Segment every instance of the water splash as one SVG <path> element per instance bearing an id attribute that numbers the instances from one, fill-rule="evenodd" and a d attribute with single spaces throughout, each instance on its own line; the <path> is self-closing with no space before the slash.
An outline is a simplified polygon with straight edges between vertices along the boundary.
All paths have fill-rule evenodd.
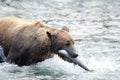
<path id="1" fill-rule="evenodd" d="M 120 66 L 120 65 L 119 65 L 114 61 L 109 58 L 103 57 L 99 60 L 98 61 L 95 57 L 91 57 L 89 61 L 89 66 L 94 67 L 94 68 L 96 71 L 101 70 L 101 71 L 108 70 L 113 71 L 117 70 Z"/>

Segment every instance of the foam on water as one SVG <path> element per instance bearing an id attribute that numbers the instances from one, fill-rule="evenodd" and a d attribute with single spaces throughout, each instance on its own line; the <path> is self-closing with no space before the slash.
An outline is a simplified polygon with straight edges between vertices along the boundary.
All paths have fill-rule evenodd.
<path id="1" fill-rule="evenodd" d="M 89 66 L 90 66 L 94 67 L 96 71 L 99 70 L 104 70 L 102 71 L 107 70 L 114 71 L 120 67 L 120 65 L 114 62 L 116 61 L 112 60 L 108 59 L 110 58 L 103 57 L 99 60 L 98 60 L 93 57 L 91 57 L 89 61 Z"/>
<path id="2" fill-rule="evenodd" d="M 84 69 L 82 70 L 82 68 L 76 65 L 74 65 L 71 63 L 69 63 L 63 60 L 56 55 L 56 56 L 53 57 L 55 58 L 48 59 L 44 61 L 39 63 L 36 65 L 26 66 L 20 67 L 14 64 L 5 63 L 1 63 L 0 66 L 0 68 L 1 70 L 6 69 L 12 69 L 10 70 L 17 68 L 26 68 L 35 67 L 39 67 L 41 69 L 42 68 L 47 69 L 51 71 L 63 71 L 64 73 L 64 71 L 68 73 L 72 73 L 71 74 L 77 71 L 77 72 L 81 71 L 84 71 Z M 116 63 L 112 60 L 108 59 L 110 58 L 106 58 L 104 57 L 100 59 L 102 60 L 98 60 L 93 57 L 92 57 L 88 60 L 90 61 L 86 60 L 88 63 L 89 67 L 93 68 L 97 71 L 101 70 L 105 71 L 103 70 L 109 70 L 114 71 L 120 67 L 120 65 Z"/>
<path id="3" fill-rule="evenodd" d="M 15 80 L 16 79 L 25 79 L 23 80 L 32 79 L 57 79 L 58 77 L 58 76 L 62 78 L 60 79 L 66 78 L 64 79 L 69 79 L 68 76 L 70 76 L 72 80 L 72 79 L 75 80 L 78 75 L 81 75 L 77 78 L 80 79 L 88 79 L 84 76 L 88 76 L 87 77 L 92 79 L 89 80 L 91 80 L 97 76 L 101 76 L 102 73 L 112 72 L 120 68 L 120 65 L 119 65 L 113 61 L 108 58 L 103 57 L 103 58 L 100 59 L 102 60 L 98 60 L 93 57 L 90 58 L 89 61 L 87 60 L 88 61 L 88 65 L 96 70 L 97 71 L 91 72 L 93 73 L 89 72 L 86 71 L 80 67 L 76 65 L 76 66 L 61 59 L 56 55 L 56 56 L 53 57 L 55 58 L 48 59 L 42 62 L 37 64 L 37 65 L 26 66 L 20 67 L 16 65 L 7 63 L 4 63 L 0 64 L 0 73 L 2 73 L 0 79 L 4 79 L 3 80 L 7 79 L 7 78 Z M 2 77 L 4 77 L 7 76 L 5 79 Z M 55 76 L 57 77 L 54 77 Z"/>

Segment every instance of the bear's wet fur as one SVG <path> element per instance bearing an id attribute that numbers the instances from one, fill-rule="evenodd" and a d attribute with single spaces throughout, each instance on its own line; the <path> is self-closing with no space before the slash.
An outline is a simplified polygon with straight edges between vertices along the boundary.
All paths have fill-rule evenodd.
<path id="1" fill-rule="evenodd" d="M 66 48 L 66 44 L 67 45 L 71 44 L 74 45 L 74 42 L 72 38 L 69 33 L 69 29 L 65 27 L 62 29 L 57 29 L 53 27 L 43 23 L 37 20 L 31 20 L 14 17 L 5 17 L 0 19 L 0 44 L 4 51 L 4 55 L 6 56 L 6 61 L 10 63 L 14 63 L 20 66 L 33 64 L 39 62 L 44 61 L 46 59 L 51 58 L 55 55 L 53 54 L 57 54 L 57 50 Z"/>

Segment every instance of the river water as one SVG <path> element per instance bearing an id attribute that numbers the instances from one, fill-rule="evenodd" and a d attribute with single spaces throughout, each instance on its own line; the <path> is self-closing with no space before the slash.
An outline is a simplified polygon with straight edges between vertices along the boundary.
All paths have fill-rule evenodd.
<path id="1" fill-rule="evenodd" d="M 69 27 L 71 35 L 72 35 L 75 41 L 75 46 L 79 55 L 82 55 L 87 61 L 89 66 L 93 67 L 96 71 L 92 72 L 88 72 L 79 67 L 72 64 L 64 61 L 61 59 L 56 55 L 55 54 L 54 58 L 48 59 L 46 61 L 39 63 L 36 65 L 27 66 L 19 67 L 17 65 L 5 63 L 0 64 L 0 80 L 120 80 L 120 27 L 120 0 L 0 0 L 0 17 L 11 16 L 15 16 L 24 18 L 37 19 L 51 25 L 55 26 L 56 28 L 60 28 L 65 25 Z M 2 49 L 0 49 L 0 52 L 2 52 Z"/>

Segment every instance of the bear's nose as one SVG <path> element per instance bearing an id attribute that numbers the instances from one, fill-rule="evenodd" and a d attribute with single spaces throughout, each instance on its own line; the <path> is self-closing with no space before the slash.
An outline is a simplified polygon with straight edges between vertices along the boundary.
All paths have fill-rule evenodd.
<path id="1" fill-rule="evenodd" d="M 79 54 L 75 54 L 70 57 L 75 58 L 78 56 L 78 55 Z"/>

